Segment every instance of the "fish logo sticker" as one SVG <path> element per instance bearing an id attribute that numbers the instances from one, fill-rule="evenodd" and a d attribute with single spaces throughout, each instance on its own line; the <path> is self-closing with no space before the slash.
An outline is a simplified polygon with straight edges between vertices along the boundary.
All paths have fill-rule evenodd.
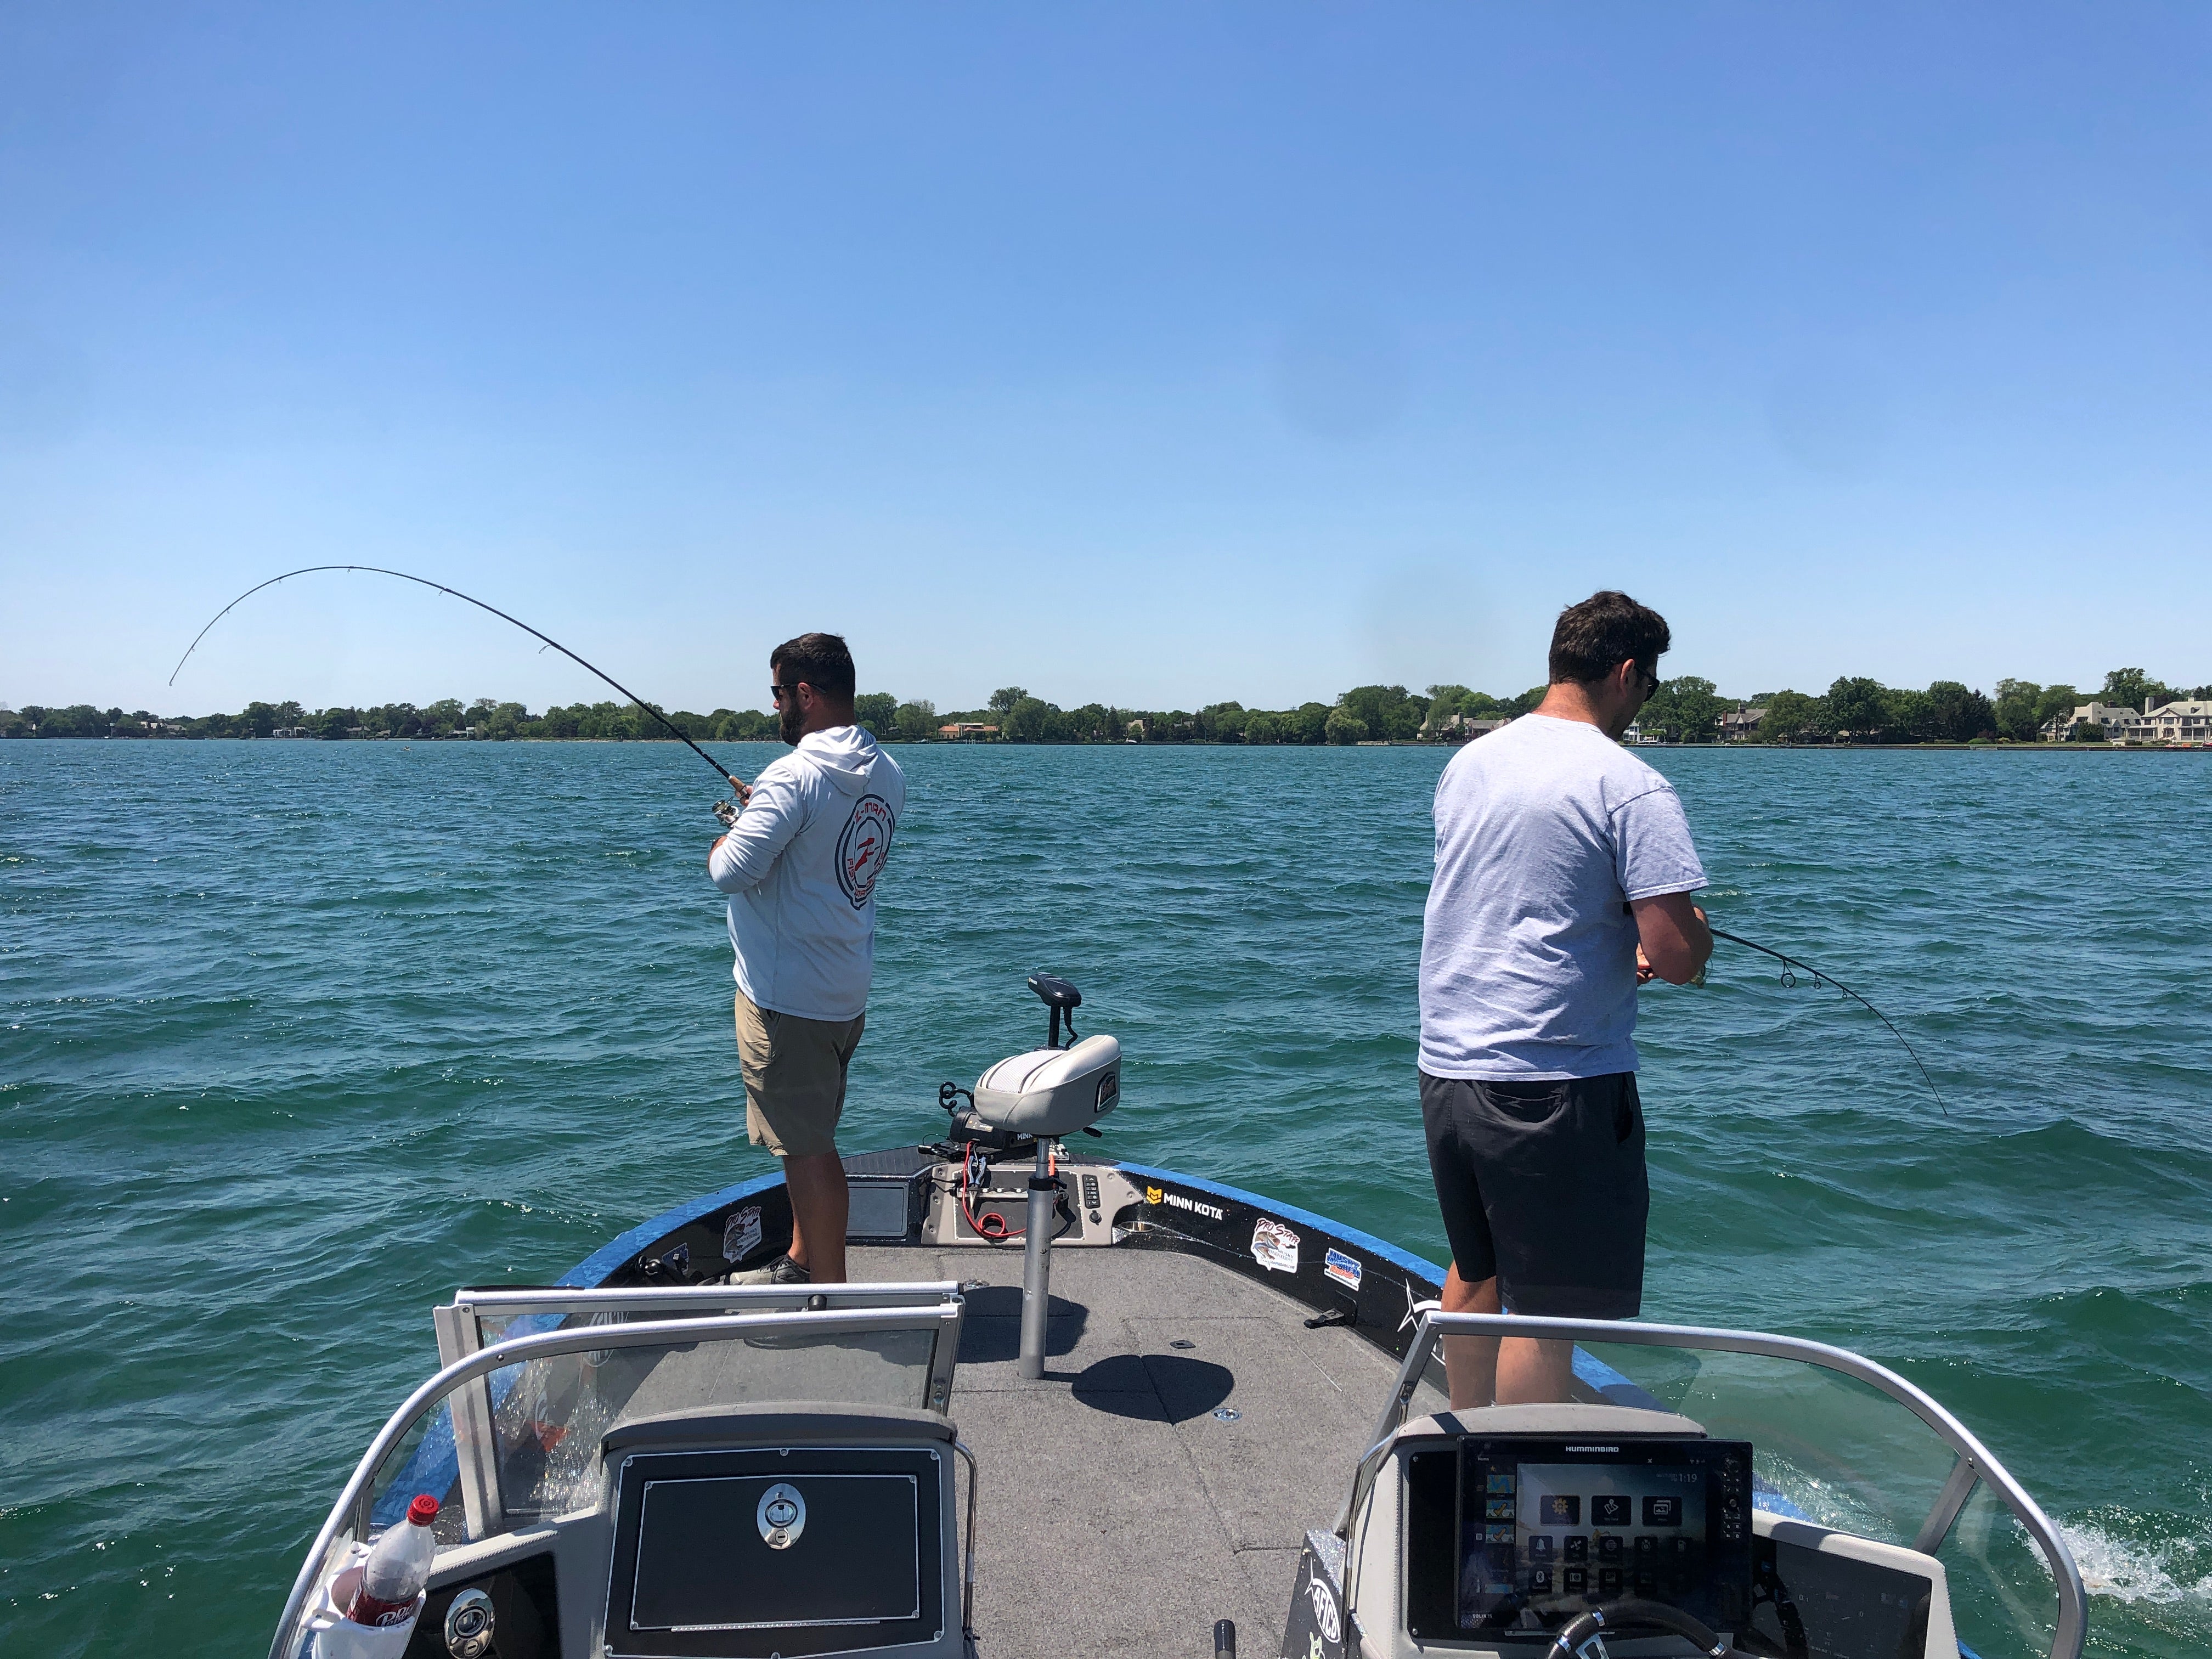
<path id="1" fill-rule="evenodd" d="M 841 888 L 855 910 L 864 908 L 872 896 L 873 888 L 887 859 L 895 825 L 895 815 L 884 798 L 872 794 L 862 797 L 855 805 L 840 838 L 837 852 L 837 875 Z"/>
<path id="2" fill-rule="evenodd" d="M 760 1206 L 747 1206 L 732 1212 L 726 1220 L 722 1244 L 722 1254 L 727 1262 L 736 1265 L 759 1249 L 763 1240 L 763 1221 Z"/>
<path id="3" fill-rule="evenodd" d="M 1254 1258 L 1269 1270 L 1295 1273 L 1299 1267 L 1300 1242 L 1297 1235 L 1285 1224 L 1270 1218 L 1262 1218 L 1255 1225 L 1250 1245 L 1250 1252 Z"/>
<path id="4" fill-rule="evenodd" d="M 1342 1628 L 1335 1597 L 1328 1585 L 1318 1577 L 1309 1579 L 1309 1595 L 1320 1637 L 1327 1644 L 1334 1645 L 1342 1640 Z"/>

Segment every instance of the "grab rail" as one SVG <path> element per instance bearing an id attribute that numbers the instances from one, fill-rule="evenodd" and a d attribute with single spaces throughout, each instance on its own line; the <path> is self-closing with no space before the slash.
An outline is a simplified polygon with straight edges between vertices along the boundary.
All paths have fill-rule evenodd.
<path id="1" fill-rule="evenodd" d="M 1425 1303 L 1391 1394 L 1377 1419 L 1370 1444 L 1355 1468 L 1352 1488 L 1334 1529 L 1351 1545 L 1351 1527 L 1405 1417 L 1436 1339 L 1452 1334 L 1558 1340 L 1724 1352 L 1799 1361 L 1846 1375 L 1883 1393 L 1912 1412 L 1954 1450 L 1958 1461 L 1920 1530 L 1914 1548 L 1931 1555 L 1941 1544 L 1978 1483 L 1988 1484 L 2036 1543 L 2056 1583 L 2059 1610 L 2050 1659 L 2079 1659 L 2086 1641 L 2086 1593 L 2078 1567 L 2056 1525 L 1975 1435 L 1931 1396 L 1894 1372 L 1848 1350 L 1803 1339 L 1707 1328 L 1497 1314 L 1446 1313 Z M 1358 1550 L 1347 1547 L 1347 1580 L 1357 1568 Z"/>
<path id="2" fill-rule="evenodd" d="M 588 1327 L 515 1338 L 490 1346 L 447 1365 L 416 1389 L 373 1439 L 313 1542 L 292 1589 L 270 1650 L 269 1659 L 294 1659 L 301 1622 L 332 1546 L 350 1519 L 355 1538 L 365 1538 L 369 1526 L 369 1489 L 384 1461 L 428 1411 L 459 1386 L 506 1366 L 568 1354 L 675 1343 L 693 1344 L 778 1333 L 813 1335 L 914 1329 L 924 1320 L 938 1321 L 937 1346 L 957 1346 L 964 1305 L 957 1301 L 921 1309 L 858 1310 L 726 1316 Z"/>

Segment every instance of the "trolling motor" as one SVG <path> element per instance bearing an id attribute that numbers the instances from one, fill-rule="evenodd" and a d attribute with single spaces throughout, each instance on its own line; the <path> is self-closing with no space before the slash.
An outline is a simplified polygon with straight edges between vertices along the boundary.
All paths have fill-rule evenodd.
<path id="1" fill-rule="evenodd" d="M 1059 976 L 1038 973 L 1027 982 L 1049 1009 L 1047 1046 L 1000 1060 L 982 1073 L 970 1096 L 971 1111 L 955 1115 L 955 1137 L 1011 1148 L 1019 1137 L 1033 1141 L 1035 1164 L 1028 1186 L 1018 1375 L 1029 1379 L 1042 1376 L 1045 1352 L 1052 1224 L 1065 1183 L 1054 1173 L 1055 1141 L 1080 1129 L 1096 1134 L 1091 1123 L 1118 1105 L 1121 1049 L 1115 1038 L 1106 1035 L 1078 1039 L 1072 1012 L 1082 1001 L 1076 986 Z M 959 1121 L 963 1115 L 981 1134 L 970 1133 Z M 1063 1023 L 1069 1042 L 1060 1045 Z"/>

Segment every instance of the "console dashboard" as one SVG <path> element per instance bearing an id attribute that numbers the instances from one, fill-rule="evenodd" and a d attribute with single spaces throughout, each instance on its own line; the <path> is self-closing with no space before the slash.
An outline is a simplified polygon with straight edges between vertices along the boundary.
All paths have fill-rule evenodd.
<path id="1" fill-rule="evenodd" d="M 1468 1640 L 1503 1645 L 1547 1643 L 1559 1627 L 1583 1610 L 1631 1597 L 1665 1603 L 1719 1631 L 1737 1628 L 1747 1619 L 1753 1589 L 1750 1445 L 1696 1436 L 1479 1435 L 1409 1449 L 1405 1463 L 1406 1625 L 1418 1641 Z"/>

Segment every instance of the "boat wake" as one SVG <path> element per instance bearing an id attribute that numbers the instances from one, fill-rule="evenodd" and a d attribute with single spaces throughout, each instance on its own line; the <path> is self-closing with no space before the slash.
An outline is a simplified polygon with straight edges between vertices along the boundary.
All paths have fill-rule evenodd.
<path id="1" fill-rule="evenodd" d="M 2092 1522 L 2060 1522 L 2060 1529 L 2075 1558 L 2088 1594 L 2130 1604 L 2170 1605 L 2188 1602 L 2212 1607 L 2212 1539 L 2183 1537 L 2160 1542 L 2127 1538 Z"/>

